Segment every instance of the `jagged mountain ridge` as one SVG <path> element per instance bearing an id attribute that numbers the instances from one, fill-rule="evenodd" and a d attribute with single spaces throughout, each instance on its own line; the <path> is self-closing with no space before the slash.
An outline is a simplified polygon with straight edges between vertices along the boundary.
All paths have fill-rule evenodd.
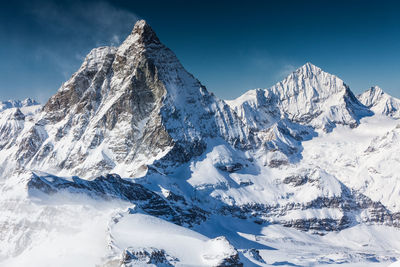
<path id="1" fill-rule="evenodd" d="M 353 165 L 376 154 L 387 154 L 388 147 L 395 163 L 397 131 L 392 129 L 397 122 L 388 118 L 385 128 L 390 134 L 374 133 L 363 139 L 358 151 L 326 155 L 324 149 L 313 154 L 321 139 L 332 136 L 341 131 L 355 132 L 372 113 L 369 108 L 360 103 L 342 80 L 308 63 L 271 88 L 252 90 L 234 101 L 222 101 L 207 91 L 205 87 L 183 68 L 172 51 L 164 46 L 147 23 L 139 21 L 127 39 L 118 47 L 101 47 L 91 51 L 80 68 L 39 111 L 27 115 L 15 107 L 0 113 L 1 160 L 2 185 L 2 208 L 8 212 L 0 220 L 0 224 L 10 233 L 21 231 L 20 225 L 28 218 L 41 218 L 36 221 L 46 226 L 51 217 L 46 217 L 50 210 L 59 216 L 57 223 L 63 226 L 63 205 L 52 207 L 37 204 L 68 195 L 78 199 L 88 196 L 96 201 L 122 201 L 129 210 L 110 215 L 109 245 L 124 255 L 112 254 L 111 261 L 146 261 L 148 257 L 159 257 L 173 265 L 180 260 L 165 247 L 130 247 L 113 236 L 114 227 L 136 215 L 146 214 L 189 227 L 205 235 L 216 219 L 231 221 L 241 220 L 236 235 L 255 226 L 266 227 L 271 223 L 322 235 L 346 230 L 358 225 L 399 226 L 400 215 L 396 199 L 397 189 L 385 197 L 373 193 L 380 184 L 373 181 L 385 177 L 372 172 L 382 172 L 381 161 L 368 161 L 365 165 L 371 173 L 367 180 L 363 173 L 356 176 L 358 184 L 354 184 Z M 267 237 L 258 233 L 256 244 L 237 236 L 228 236 L 228 252 L 212 256 L 227 263 L 231 261 L 240 266 L 238 253 L 229 243 L 240 249 L 240 259 L 248 258 L 260 265 L 264 260 L 253 246 L 267 248 L 257 241 Z M 15 248 L 7 248 L 7 254 L 19 255 L 19 249 L 35 247 L 35 240 L 4 233 L 2 243 L 15 243 Z M 39 235 L 45 230 L 36 228 L 34 219 L 28 236 Z M 379 146 L 374 146 L 370 141 L 381 135 Z M 344 257 L 343 262 L 351 262 L 355 258 L 351 254 Z M 320 147 L 328 147 L 327 152 L 334 151 L 335 143 Z M 230 226 L 221 230 L 218 235 L 229 233 Z M 12 211 L 17 206 L 26 218 Z M 13 191 L 23 192 L 22 197 L 12 195 Z M 387 261 L 387 251 L 382 253 L 382 259 Z M 360 253 L 360 258 L 366 262 L 368 257 Z M 207 253 L 203 263 L 212 260 Z M 110 171 L 120 174 L 124 179 L 115 174 L 107 175 Z M 16 221 L 10 224 L 8 214 Z"/>
<path id="2" fill-rule="evenodd" d="M 391 96 L 386 93 L 378 86 L 374 86 L 367 90 L 363 93 L 357 96 L 360 102 L 369 108 L 375 113 L 390 116 L 394 118 L 400 118 L 400 99 Z"/>
<path id="3" fill-rule="evenodd" d="M 326 131 L 331 131 L 337 124 L 348 125 L 355 128 L 358 125 L 361 118 L 373 114 L 366 107 L 359 102 L 346 84 L 336 76 L 325 72 L 311 63 L 307 63 L 288 76 L 286 79 L 267 89 L 257 89 L 249 91 L 236 99 L 228 102 L 248 124 L 249 126 L 257 128 L 267 128 L 276 121 L 285 118 L 299 124 L 312 126 L 317 129 L 322 129 Z M 264 114 L 270 114 L 266 117 Z"/>
<path id="4" fill-rule="evenodd" d="M 270 88 L 250 90 L 236 99 L 227 102 L 241 118 L 250 132 L 255 132 L 255 136 L 263 144 L 267 151 L 281 151 L 272 156 L 272 162 L 268 165 L 284 164 L 290 162 L 298 162 L 301 158 L 302 147 L 300 143 L 318 135 L 318 132 L 330 132 L 338 125 L 346 125 L 353 128 L 358 126 L 361 118 L 374 114 L 369 109 L 359 102 L 346 84 L 336 76 L 325 72 L 311 63 L 306 63 L 283 80 Z"/>
<path id="5" fill-rule="evenodd" d="M 98 175 L 113 171 L 129 176 L 146 171 L 147 165 L 158 159 L 163 158 L 168 162 L 183 162 L 203 152 L 205 147 L 204 138 L 220 137 L 237 146 L 244 146 L 248 135 L 243 132 L 242 123 L 226 104 L 208 92 L 204 86 L 183 68 L 172 51 L 161 44 L 154 32 L 144 21 L 138 21 L 132 32 L 119 48 L 103 47 L 92 50 L 86 58 L 80 69 L 73 75 L 45 105 L 34 127 L 21 136 L 21 145 L 16 154 L 12 155 L 20 168 L 41 169 L 46 168 L 55 173 L 86 175 Z"/>
<path id="6" fill-rule="evenodd" d="M 20 108 L 38 105 L 40 104 L 35 100 L 30 98 L 27 98 L 23 100 L 15 100 L 1 101 L 0 104 L 0 112 L 10 108 Z"/>

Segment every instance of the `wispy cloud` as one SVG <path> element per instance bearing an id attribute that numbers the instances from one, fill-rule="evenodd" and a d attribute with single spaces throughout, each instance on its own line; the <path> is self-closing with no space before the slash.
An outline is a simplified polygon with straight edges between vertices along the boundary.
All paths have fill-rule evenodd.
<path id="1" fill-rule="evenodd" d="M 296 70 L 299 66 L 295 66 L 294 64 L 286 63 L 281 64 L 281 65 L 276 74 L 276 78 L 281 79 L 285 78 L 287 76 Z"/>
<path id="2" fill-rule="evenodd" d="M 129 34 L 131 29 L 138 18 L 134 13 L 116 7 L 107 2 L 102 1 L 98 2 L 90 2 L 63 4 L 58 4 L 58 2 L 46 2 L 30 6 L 30 13 L 49 35 L 48 42 L 37 48 L 34 52 L 39 60 L 49 61 L 55 66 L 57 71 L 66 79 L 73 73 L 84 58 L 86 53 L 96 46 L 113 45 L 119 45 L 125 36 Z"/>
<path id="3" fill-rule="evenodd" d="M 118 46 L 131 31 L 135 23 L 138 19 L 138 16 L 128 10 L 120 8 L 105 1 L 82 1 L 82 3 L 71 1 L 44 1 L 40 0 L 31 2 L 26 4 L 25 9 L 41 29 L 38 39 L 31 51 L 38 65 L 54 71 L 54 78 L 60 81 L 59 86 L 65 81 L 69 79 L 73 73 L 77 70 L 88 52 L 95 47 L 104 46 Z M 43 101 L 56 92 L 57 88 L 50 88 L 46 90 L 37 90 L 37 98 Z"/>
<path id="4" fill-rule="evenodd" d="M 83 37 L 87 40 L 88 39 L 108 43 L 108 44 L 120 42 L 123 36 L 127 35 L 134 24 L 138 19 L 137 15 L 127 10 L 116 7 L 105 1 L 92 1 L 90 2 L 72 2 L 68 4 L 59 4 L 56 2 L 47 2 L 34 5 L 30 8 L 32 15 L 36 17 L 37 21 L 47 28 L 59 34 L 73 35 L 76 38 Z"/>
<path id="5" fill-rule="evenodd" d="M 253 76 L 253 79 L 260 83 L 253 86 L 262 88 L 271 86 L 287 77 L 291 73 L 297 69 L 302 64 L 298 64 L 290 59 L 278 56 L 265 49 L 247 49 L 241 52 L 241 56 L 246 64 L 247 76 Z"/>

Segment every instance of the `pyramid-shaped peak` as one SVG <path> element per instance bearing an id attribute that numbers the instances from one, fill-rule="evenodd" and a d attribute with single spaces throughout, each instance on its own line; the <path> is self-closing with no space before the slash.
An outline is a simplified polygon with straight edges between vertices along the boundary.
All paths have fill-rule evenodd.
<path id="1" fill-rule="evenodd" d="M 276 91 L 277 94 L 282 94 L 288 97 L 292 95 L 297 95 L 300 91 L 304 91 L 309 92 L 304 95 L 308 98 L 313 96 L 317 97 L 327 97 L 335 93 L 339 92 L 348 91 L 348 86 L 337 76 L 324 71 L 320 68 L 313 64 L 308 62 L 300 67 L 289 75 L 281 82 L 272 87 L 272 91 Z"/>
<path id="2" fill-rule="evenodd" d="M 337 76 L 323 70 L 319 67 L 309 62 L 307 62 L 307 63 L 295 70 L 294 72 L 287 76 L 287 77 L 283 82 L 287 81 L 300 80 L 313 80 L 323 82 L 327 82 L 329 79 L 332 86 L 332 82 L 338 85 L 341 85 L 339 86 L 345 88 L 347 87 L 341 79 Z"/>
<path id="3" fill-rule="evenodd" d="M 39 103 L 35 100 L 31 98 L 27 98 L 21 102 L 21 104 L 24 108 L 26 106 L 39 105 Z"/>
<path id="4" fill-rule="evenodd" d="M 370 91 L 377 95 L 383 94 L 385 93 L 379 86 L 375 85 L 376 86 L 372 86 L 369 90 Z"/>
<path id="5" fill-rule="evenodd" d="M 308 62 L 302 66 L 304 67 L 302 68 L 313 69 L 321 69 L 319 67 L 315 65 L 310 62 Z"/>
<path id="6" fill-rule="evenodd" d="M 381 114 L 389 116 L 395 118 L 400 118 L 400 100 L 390 95 L 385 92 L 378 86 L 374 86 L 367 90 L 363 93 L 357 96 L 358 100 L 364 105 L 372 110 L 376 114 Z"/>
<path id="7" fill-rule="evenodd" d="M 302 74 L 311 73 L 316 74 L 322 71 L 322 69 L 313 64 L 309 62 L 308 62 L 301 67 L 296 70 L 297 73 L 304 73 Z"/>
<path id="8" fill-rule="evenodd" d="M 375 105 L 379 103 L 382 99 L 386 99 L 391 98 L 391 96 L 387 94 L 378 86 L 372 86 L 371 88 L 367 90 L 363 93 L 358 96 L 359 101 L 365 105 L 365 106 L 370 107 Z"/>
<path id="9" fill-rule="evenodd" d="M 134 28 L 138 29 L 142 29 L 146 27 L 150 27 L 146 21 L 142 19 L 140 20 L 139 20 L 135 23 Z"/>
<path id="10" fill-rule="evenodd" d="M 23 114 L 19 108 L 17 108 L 13 113 L 12 115 L 13 119 L 18 120 L 23 120 L 25 119 L 25 115 Z"/>
<path id="11" fill-rule="evenodd" d="M 151 44 L 149 43 L 159 44 L 160 42 L 156 34 L 150 26 L 145 20 L 138 20 L 135 24 L 135 25 L 131 34 L 132 35 L 136 36 L 138 40 L 138 42 L 145 44 Z"/>

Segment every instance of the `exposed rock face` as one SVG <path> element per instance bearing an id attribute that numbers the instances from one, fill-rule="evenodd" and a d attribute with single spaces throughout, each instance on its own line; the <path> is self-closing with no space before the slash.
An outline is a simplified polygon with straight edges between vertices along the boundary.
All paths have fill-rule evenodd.
<path id="1" fill-rule="evenodd" d="M 300 186 L 304 184 L 308 181 L 308 177 L 307 176 L 299 175 L 291 175 L 293 176 L 289 176 L 285 178 L 284 177 L 283 183 L 288 184 L 290 184 L 294 186 Z"/>
<path id="2" fill-rule="evenodd" d="M 130 249 L 128 248 L 124 251 L 121 262 L 121 266 L 131 266 L 144 265 L 142 264 L 148 265 L 153 264 L 156 266 L 174 266 L 176 262 L 179 262 L 179 260 L 169 255 L 163 250 L 161 250 L 154 248 Z"/>
<path id="3" fill-rule="evenodd" d="M 262 263 L 266 264 L 265 260 L 260 256 L 260 254 L 259 250 L 252 248 L 254 249 L 251 249 L 245 252 L 248 253 L 251 258 L 261 263 Z"/>
<path id="4" fill-rule="evenodd" d="M 161 165 L 179 164 L 201 154 L 206 146 L 204 139 L 220 137 L 236 146 L 245 148 L 247 137 L 243 129 L 242 123 L 226 104 L 207 91 L 203 85 L 184 69 L 172 51 L 162 44 L 148 24 L 140 20 L 125 41 L 118 47 L 100 47 L 91 51 L 78 71 L 59 90 L 46 104 L 35 125 L 21 137 L 22 141 L 17 154 L 13 155 L 21 167 L 47 169 L 53 172 L 87 177 L 89 175 L 95 176 L 113 171 L 129 176 L 142 175 L 146 170 L 146 165 L 163 158 Z"/>
<path id="5" fill-rule="evenodd" d="M 387 94 L 378 86 L 374 86 L 367 90 L 363 93 L 357 96 L 358 100 L 373 111 L 373 112 L 377 114 L 381 114 L 395 118 L 400 118 L 400 100 Z"/>

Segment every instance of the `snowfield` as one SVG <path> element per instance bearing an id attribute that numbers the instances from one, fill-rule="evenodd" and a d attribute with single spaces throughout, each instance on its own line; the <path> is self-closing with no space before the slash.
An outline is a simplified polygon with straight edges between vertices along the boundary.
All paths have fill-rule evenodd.
<path id="1" fill-rule="evenodd" d="M 16 257 L 8 258 L 11 244 L 2 242 L 1 252 L 8 252 L 2 255 L 1 266 L 104 266 L 119 266 L 123 258 L 124 251 L 147 251 L 155 249 L 164 251 L 167 261 L 177 266 L 215 266 L 228 256 L 238 253 L 245 266 L 295 266 L 317 266 L 336 264 L 343 266 L 386 266 L 399 255 L 400 243 L 400 230 L 386 226 L 358 225 L 339 232 L 333 232 L 323 236 L 303 232 L 275 224 L 267 225 L 258 225 L 251 221 L 220 216 L 214 216 L 207 222 L 190 229 L 177 225 L 155 217 L 139 213 L 130 214 L 127 210 L 127 204 L 122 202 L 103 202 L 78 195 L 61 194 L 50 199 L 42 199 L 39 195 L 31 201 L 19 199 L 19 204 L 12 204 L 19 209 L 18 218 L 14 216 L 12 220 L 20 227 L 28 227 L 25 231 L 25 243 L 18 242 L 21 247 L 16 247 L 13 251 L 24 251 Z M 2 212 L 2 226 L 6 217 L 11 218 Z M 137 261 L 136 264 L 143 264 L 149 261 Z M 163 266 L 155 261 L 154 266 Z M 12 192 L 19 196 L 21 192 Z M 7 198 L 11 198 L 10 191 Z M 227 238 L 220 238 L 221 234 Z"/>

